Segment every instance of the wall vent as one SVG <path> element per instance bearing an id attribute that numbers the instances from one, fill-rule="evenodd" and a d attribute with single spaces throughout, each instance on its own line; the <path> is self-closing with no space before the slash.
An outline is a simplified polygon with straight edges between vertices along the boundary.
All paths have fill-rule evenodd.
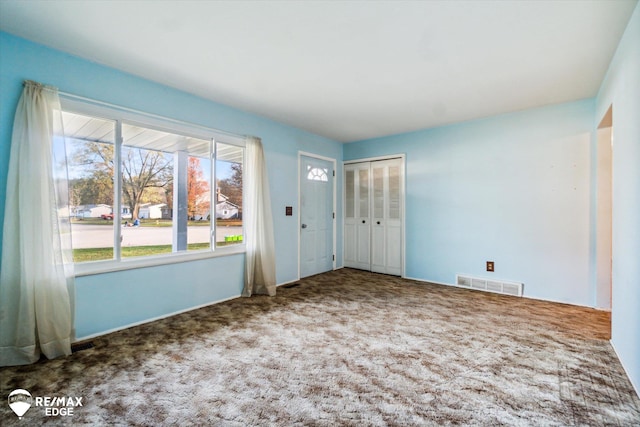
<path id="1" fill-rule="evenodd" d="M 493 280 L 457 274 L 456 277 L 456 286 L 491 292 L 516 296 L 522 296 L 523 292 L 523 283 Z"/>

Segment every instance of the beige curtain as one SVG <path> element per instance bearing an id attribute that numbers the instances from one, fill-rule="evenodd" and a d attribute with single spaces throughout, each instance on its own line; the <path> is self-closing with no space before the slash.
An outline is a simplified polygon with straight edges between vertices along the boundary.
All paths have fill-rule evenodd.
<path id="1" fill-rule="evenodd" d="M 27 81 L 16 110 L 10 155 L 5 207 L 0 278 L 0 366 L 29 364 L 38 360 L 41 352 L 48 358 L 71 354 L 72 324 L 71 298 L 73 283 L 71 256 L 71 240 L 68 205 L 66 197 L 68 192 L 66 158 L 59 99 L 57 89 Z"/>
<path id="2" fill-rule="evenodd" d="M 243 217 L 246 237 L 245 241 L 246 247 L 245 283 L 242 295 L 247 296 L 254 294 L 266 294 L 272 296 L 276 294 L 275 250 L 273 222 L 270 200 L 268 179 L 262 144 L 259 138 L 249 137 L 246 141 L 246 165 L 243 171 L 245 182 L 245 191 Z"/>

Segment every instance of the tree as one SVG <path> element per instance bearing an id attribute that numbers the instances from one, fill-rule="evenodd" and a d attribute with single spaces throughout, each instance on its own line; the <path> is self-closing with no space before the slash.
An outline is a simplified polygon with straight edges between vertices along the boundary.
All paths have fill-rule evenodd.
<path id="1" fill-rule="evenodd" d="M 232 176 L 226 179 L 218 181 L 218 187 L 221 193 L 229 198 L 229 202 L 237 205 L 241 210 L 242 206 L 242 187 L 243 189 L 242 167 L 242 163 L 232 163 L 231 168 L 232 172 Z"/>
<path id="2" fill-rule="evenodd" d="M 173 167 L 172 156 L 159 151 L 147 150 L 131 147 L 122 147 L 122 185 L 123 205 L 127 205 L 131 208 L 133 219 L 139 218 L 139 210 L 142 203 L 149 202 L 156 203 L 161 201 L 166 194 L 169 198 L 172 194 Z M 114 167 L 115 161 L 113 144 L 81 140 L 72 142 L 73 156 L 73 172 L 71 196 L 74 205 L 103 203 L 113 207 L 114 187 Z"/>
<path id="3" fill-rule="evenodd" d="M 79 143 L 75 141 L 71 143 L 73 148 L 72 165 L 74 177 L 70 179 L 70 203 L 75 206 L 81 205 L 100 204 L 113 205 L 114 149 L 112 144 L 83 141 Z"/>
<path id="4" fill-rule="evenodd" d="M 187 172 L 187 211 L 189 217 L 195 217 L 198 213 L 202 216 L 205 211 L 209 211 L 210 205 L 210 199 L 209 195 L 210 189 L 210 185 L 204 177 L 201 167 L 199 158 L 189 156 Z"/>
<path id="5" fill-rule="evenodd" d="M 161 152 L 127 147 L 122 154 L 122 191 L 124 202 L 129 205 L 132 210 L 132 215 L 133 219 L 138 219 L 140 206 L 142 202 L 147 188 L 154 187 L 163 188 L 167 186 L 172 182 L 173 176 L 173 169 L 171 156 L 166 156 Z"/>
<path id="6" fill-rule="evenodd" d="M 167 208 L 170 213 L 172 218 L 173 212 L 173 181 L 172 181 L 166 185 L 163 190 L 164 190 L 165 198 L 167 204 Z"/>
<path id="7" fill-rule="evenodd" d="M 103 204 L 113 206 L 113 187 L 111 179 L 105 175 L 100 171 L 95 171 L 91 177 L 85 178 L 77 178 L 69 181 L 70 193 L 70 204 L 74 206 L 96 204 Z"/>

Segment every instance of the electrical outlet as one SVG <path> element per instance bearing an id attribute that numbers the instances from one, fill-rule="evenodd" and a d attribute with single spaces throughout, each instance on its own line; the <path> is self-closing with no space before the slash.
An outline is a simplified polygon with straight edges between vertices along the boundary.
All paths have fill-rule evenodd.
<path id="1" fill-rule="evenodd" d="M 494 262 L 492 261 L 487 261 L 486 264 L 486 271 L 490 272 L 494 272 Z"/>

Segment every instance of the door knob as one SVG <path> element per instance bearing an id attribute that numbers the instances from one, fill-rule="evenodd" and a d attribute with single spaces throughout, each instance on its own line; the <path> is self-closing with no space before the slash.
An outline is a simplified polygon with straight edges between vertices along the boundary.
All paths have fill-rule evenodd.
<path id="1" fill-rule="evenodd" d="M 377 221 L 377 225 L 380 225 L 380 221 Z"/>
<path id="2" fill-rule="evenodd" d="M 301 224 L 301 228 L 305 229 L 306 227 L 307 229 L 307 224 Z"/>
<path id="3" fill-rule="evenodd" d="M 362 220 L 363 225 L 365 223 L 367 222 L 364 220 Z"/>

